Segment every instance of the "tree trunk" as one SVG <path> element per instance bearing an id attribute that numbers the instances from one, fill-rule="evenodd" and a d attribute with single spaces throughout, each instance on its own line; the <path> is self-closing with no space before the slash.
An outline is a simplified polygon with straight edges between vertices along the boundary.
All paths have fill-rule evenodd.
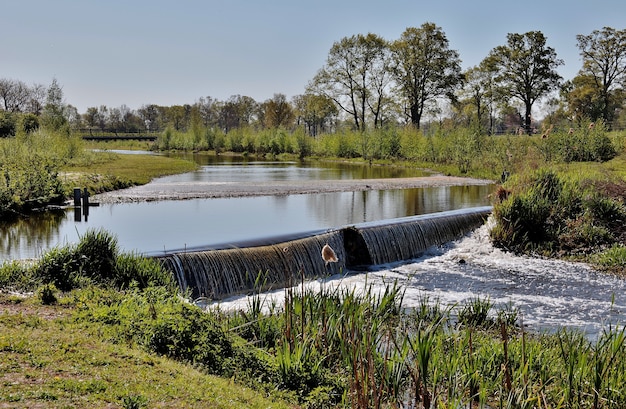
<path id="1" fill-rule="evenodd" d="M 525 106 L 525 111 L 524 124 L 524 128 L 526 132 L 528 135 L 532 135 L 532 126 L 531 119 L 532 121 L 531 112 L 532 105 L 526 103 Z"/>

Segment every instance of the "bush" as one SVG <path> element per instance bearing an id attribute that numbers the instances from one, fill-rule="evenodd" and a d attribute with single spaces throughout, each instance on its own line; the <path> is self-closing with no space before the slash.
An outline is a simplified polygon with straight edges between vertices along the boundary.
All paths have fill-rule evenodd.
<path id="1" fill-rule="evenodd" d="M 119 253 L 116 237 L 103 230 L 96 230 L 90 229 L 82 236 L 77 244 L 54 248 L 43 254 L 43 256 L 30 267 L 15 263 L 5 265 L 0 268 L 0 284 L 34 288 L 40 285 L 52 284 L 61 291 L 69 291 L 76 288 L 82 288 L 92 284 L 108 286 L 120 289 L 126 289 L 130 288 L 143 289 L 153 286 L 163 286 L 173 293 L 177 291 L 177 285 L 171 273 L 164 270 L 158 261 L 133 254 Z"/>
<path id="2" fill-rule="evenodd" d="M 564 183 L 551 171 L 540 170 L 524 180 L 519 179 L 511 182 L 510 195 L 499 203 L 494 204 L 495 226 L 490 233 L 493 242 L 496 246 L 520 253 L 527 253 L 537 251 L 550 254 L 561 252 L 580 253 L 594 253 L 619 240 L 623 230 L 623 222 L 626 218 L 626 208 L 619 200 L 609 197 L 599 187 L 586 181 Z"/>

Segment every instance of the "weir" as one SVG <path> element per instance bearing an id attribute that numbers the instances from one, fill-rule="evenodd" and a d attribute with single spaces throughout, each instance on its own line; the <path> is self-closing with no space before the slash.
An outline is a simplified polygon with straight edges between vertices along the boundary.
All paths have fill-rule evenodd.
<path id="1" fill-rule="evenodd" d="M 421 256 L 429 247 L 440 245 L 458 238 L 483 224 L 493 208 L 485 206 L 353 225 L 315 234 L 303 233 L 300 237 L 293 235 L 286 241 L 279 238 L 274 243 L 266 239 L 258 243 L 246 242 L 246 246 L 231 245 L 230 249 L 222 245 L 215 249 L 177 252 L 155 256 L 167 270 L 171 271 L 183 291 L 189 291 L 193 298 L 203 297 L 218 299 L 255 290 L 262 291 L 294 285 L 302 280 L 338 274 L 350 270 L 358 270 L 368 266 L 408 260 Z M 328 243 L 334 250 L 338 258 L 337 263 L 325 263 L 321 255 L 321 248 Z"/>

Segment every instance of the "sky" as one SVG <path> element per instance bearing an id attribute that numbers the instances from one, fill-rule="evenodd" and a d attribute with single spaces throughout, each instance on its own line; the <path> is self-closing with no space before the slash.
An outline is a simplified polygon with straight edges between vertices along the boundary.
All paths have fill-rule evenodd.
<path id="1" fill-rule="evenodd" d="M 89 107 L 126 105 L 133 110 L 147 104 L 167 105 L 192 104 L 204 96 L 224 101 L 234 95 L 249 96 L 262 103 L 280 92 L 290 98 L 304 93 L 307 84 L 324 65 L 332 44 L 352 35 L 374 33 L 390 41 L 398 39 L 406 28 L 430 22 L 440 27 L 449 39 L 449 48 L 458 51 L 464 69 L 477 65 L 495 47 L 506 44 L 506 34 L 541 31 L 564 64 L 558 71 L 564 79 L 573 79 L 582 65 L 575 35 L 589 34 L 606 26 L 621 30 L 626 28 L 626 3 L 622 0 L 532 0 L 520 1 L 498 0 L 358 0 L 176 0 L 101 0 L 0 0 L 0 78 L 24 81 L 27 85 L 40 84 L 49 86 L 54 78 L 62 86 L 65 102 L 74 106 L 83 114 Z"/>

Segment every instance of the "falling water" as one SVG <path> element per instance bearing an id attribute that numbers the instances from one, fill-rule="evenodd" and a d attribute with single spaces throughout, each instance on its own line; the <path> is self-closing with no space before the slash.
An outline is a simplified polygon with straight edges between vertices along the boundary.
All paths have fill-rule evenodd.
<path id="1" fill-rule="evenodd" d="M 291 240 L 251 245 L 200 251 L 188 251 L 158 256 L 164 267 L 173 273 L 183 291 L 190 291 L 193 298 L 202 297 L 215 299 L 256 290 L 285 287 L 304 279 L 333 275 L 352 269 L 358 269 L 369 265 L 406 260 L 417 257 L 430 247 L 453 240 L 484 223 L 492 207 L 473 208 L 355 225 Z M 335 263 L 325 263 L 321 256 L 321 248 L 327 243 L 336 251 L 339 261 Z"/>
<path id="2" fill-rule="evenodd" d="M 459 308 L 467 302 L 477 298 L 491 301 L 497 309 L 513 307 L 518 311 L 523 324 L 536 331 L 553 331 L 563 328 L 580 330 L 590 338 L 596 338 L 608 325 L 621 326 L 626 324 L 626 279 L 595 271 L 586 264 L 516 255 L 496 248 L 490 242 L 489 233 L 493 220 L 489 221 L 460 239 L 440 246 L 432 246 L 420 256 L 407 262 L 371 266 L 366 273 L 353 271 L 325 279 L 312 280 L 307 283 L 307 291 L 316 291 L 321 288 L 329 289 L 338 287 L 354 289 L 360 291 L 372 287 L 374 291 L 383 291 L 386 286 L 397 283 L 403 287 L 403 305 L 407 308 L 419 307 L 424 300 L 444 306 Z M 219 302 L 221 309 L 245 309 L 249 304 L 248 297 L 232 297 Z M 264 293 L 264 305 L 281 304 L 285 291 L 278 290 Z"/>
<path id="3" fill-rule="evenodd" d="M 173 272 L 182 290 L 191 292 L 192 298 L 203 297 L 215 299 L 234 294 L 246 293 L 252 290 L 264 290 L 283 287 L 299 282 L 303 278 L 310 278 L 326 275 L 334 275 L 345 269 L 345 254 L 343 244 L 342 231 L 339 230 L 280 243 L 257 246 L 177 253 L 158 257 L 166 269 Z M 337 263 L 325 264 L 321 256 L 321 249 L 327 243 L 333 248 L 339 259 Z"/>

